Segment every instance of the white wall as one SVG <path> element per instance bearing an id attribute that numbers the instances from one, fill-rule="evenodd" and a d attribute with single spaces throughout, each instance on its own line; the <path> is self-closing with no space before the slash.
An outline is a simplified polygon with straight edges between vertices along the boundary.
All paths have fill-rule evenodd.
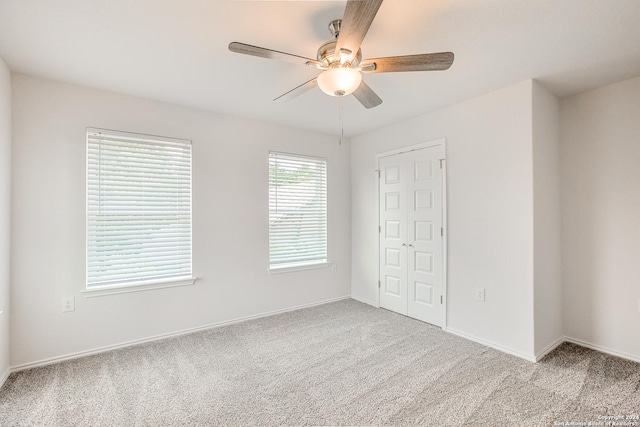
<path id="1" fill-rule="evenodd" d="M 535 354 L 539 356 L 562 340 L 563 334 L 561 242 L 560 197 L 559 125 L 559 100 L 539 83 L 534 81 L 533 88 L 533 163 L 534 230 L 534 306 Z"/>
<path id="2" fill-rule="evenodd" d="M 534 357 L 533 314 L 533 204 L 532 137 L 532 81 L 525 81 L 468 101 L 354 138 L 351 145 L 352 215 L 352 297 L 376 305 L 378 291 L 377 236 L 377 186 L 375 154 L 396 148 L 445 137 L 447 142 L 448 200 L 448 312 L 447 325 L 449 329 L 530 359 Z M 486 303 L 475 300 L 475 287 L 486 287 Z"/>
<path id="3" fill-rule="evenodd" d="M 13 74 L 13 163 L 11 364 L 15 366 L 167 333 L 350 295 L 350 206 L 349 143 L 339 146 L 336 137 L 186 108 L 38 78 Z M 85 130 L 88 126 L 184 138 L 193 140 L 193 233 L 194 273 L 201 279 L 193 286 L 90 298 L 82 295 L 85 273 Z M 327 157 L 328 161 L 329 199 L 329 257 L 337 266 L 337 273 L 324 269 L 274 275 L 268 275 L 268 169 L 267 156 L 269 149 Z M 61 313 L 61 298 L 75 296 L 76 312 Z"/>
<path id="4" fill-rule="evenodd" d="M 11 165 L 11 77 L 10 70 L 0 58 L 0 312 L 4 312 L 0 316 L 0 387 L 8 372 L 10 364 L 10 237 Z"/>
<path id="5" fill-rule="evenodd" d="M 563 252 L 564 310 L 565 335 L 596 347 L 640 360 L 640 315 L 639 311 L 640 284 L 640 77 L 603 87 L 562 100 L 560 112 L 561 122 L 561 152 Z"/>

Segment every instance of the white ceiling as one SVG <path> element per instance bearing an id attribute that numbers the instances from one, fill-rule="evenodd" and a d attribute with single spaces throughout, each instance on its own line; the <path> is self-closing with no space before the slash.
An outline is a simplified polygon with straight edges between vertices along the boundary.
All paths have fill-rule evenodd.
<path id="1" fill-rule="evenodd" d="M 315 76 L 316 70 L 300 65 L 235 54 L 226 50 L 229 42 L 238 41 L 313 58 L 319 45 L 331 37 L 326 27 L 331 20 L 342 17 L 345 1 L 139 0 L 0 0 L 0 56 L 15 71 L 228 114 L 249 117 L 334 134 L 339 132 L 339 101 L 315 89 L 287 103 L 273 103 L 272 99 Z M 382 105 L 367 111 L 351 96 L 344 99 L 344 134 L 356 135 L 530 78 L 539 79 L 560 97 L 640 75 L 640 0 L 385 0 L 362 45 L 363 58 L 447 51 L 456 53 L 454 64 L 448 71 L 368 74 L 365 79 L 384 101 Z"/>

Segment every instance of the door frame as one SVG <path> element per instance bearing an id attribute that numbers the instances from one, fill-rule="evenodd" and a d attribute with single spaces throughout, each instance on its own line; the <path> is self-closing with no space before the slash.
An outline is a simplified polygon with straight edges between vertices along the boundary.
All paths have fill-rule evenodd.
<path id="1" fill-rule="evenodd" d="M 442 312 L 442 330 L 447 330 L 447 297 L 448 279 L 447 269 L 448 265 L 447 248 L 448 235 L 447 222 L 447 162 L 446 137 L 436 139 L 375 154 L 376 164 L 375 174 L 377 194 L 377 213 L 378 231 L 376 235 L 377 261 L 377 267 L 378 285 L 381 281 L 380 272 L 380 231 L 381 227 L 380 218 L 380 159 L 386 157 L 442 145 L 444 156 L 442 160 L 442 225 L 443 229 L 442 250 L 443 257 L 442 262 L 443 281 L 442 286 L 443 297 Z M 380 286 L 376 294 L 376 307 L 380 308 Z"/>

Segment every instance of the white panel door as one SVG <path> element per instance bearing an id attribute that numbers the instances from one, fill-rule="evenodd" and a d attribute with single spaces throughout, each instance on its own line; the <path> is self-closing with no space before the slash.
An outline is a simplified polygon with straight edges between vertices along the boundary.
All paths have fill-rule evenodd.
<path id="1" fill-rule="evenodd" d="M 380 225 L 380 306 L 407 316 L 407 248 L 406 244 L 407 226 L 406 218 L 407 212 L 406 189 L 406 160 L 402 156 L 385 157 L 380 160 L 380 197 L 379 201 Z"/>
<path id="2" fill-rule="evenodd" d="M 443 241 L 442 233 L 443 191 L 442 170 L 438 161 L 444 158 L 443 146 L 436 146 L 381 158 L 379 163 L 380 173 L 380 306 L 438 326 L 442 325 L 443 264 Z"/>
<path id="3" fill-rule="evenodd" d="M 439 326 L 442 324 L 443 267 L 443 249 L 441 232 L 442 222 L 442 171 L 438 160 L 443 158 L 442 146 L 408 152 L 408 171 L 407 188 L 409 207 L 407 211 L 408 278 L 408 316 Z"/>

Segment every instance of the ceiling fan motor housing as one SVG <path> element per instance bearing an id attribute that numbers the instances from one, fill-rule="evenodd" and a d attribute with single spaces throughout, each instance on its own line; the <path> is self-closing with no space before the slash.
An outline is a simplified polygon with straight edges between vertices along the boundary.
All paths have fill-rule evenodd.
<path id="1" fill-rule="evenodd" d="M 340 32 L 342 19 L 333 20 L 329 25 L 329 29 L 334 39 L 324 43 L 318 48 L 317 55 L 317 60 L 324 63 L 329 67 L 335 67 L 341 65 L 340 53 L 335 50 L 337 42 L 337 38 Z M 358 49 L 358 51 L 351 61 L 347 62 L 351 67 L 356 67 L 361 62 L 362 56 L 361 49 Z"/>
<path id="2" fill-rule="evenodd" d="M 335 49 L 337 42 L 336 40 L 332 40 L 324 43 L 318 48 L 317 55 L 317 60 L 327 65 L 328 67 L 340 65 L 341 60 L 339 52 L 336 52 Z M 358 66 L 361 61 L 362 57 L 361 49 L 359 49 L 357 53 L 354 57 L 348 64 L 352 67 Z"/>

